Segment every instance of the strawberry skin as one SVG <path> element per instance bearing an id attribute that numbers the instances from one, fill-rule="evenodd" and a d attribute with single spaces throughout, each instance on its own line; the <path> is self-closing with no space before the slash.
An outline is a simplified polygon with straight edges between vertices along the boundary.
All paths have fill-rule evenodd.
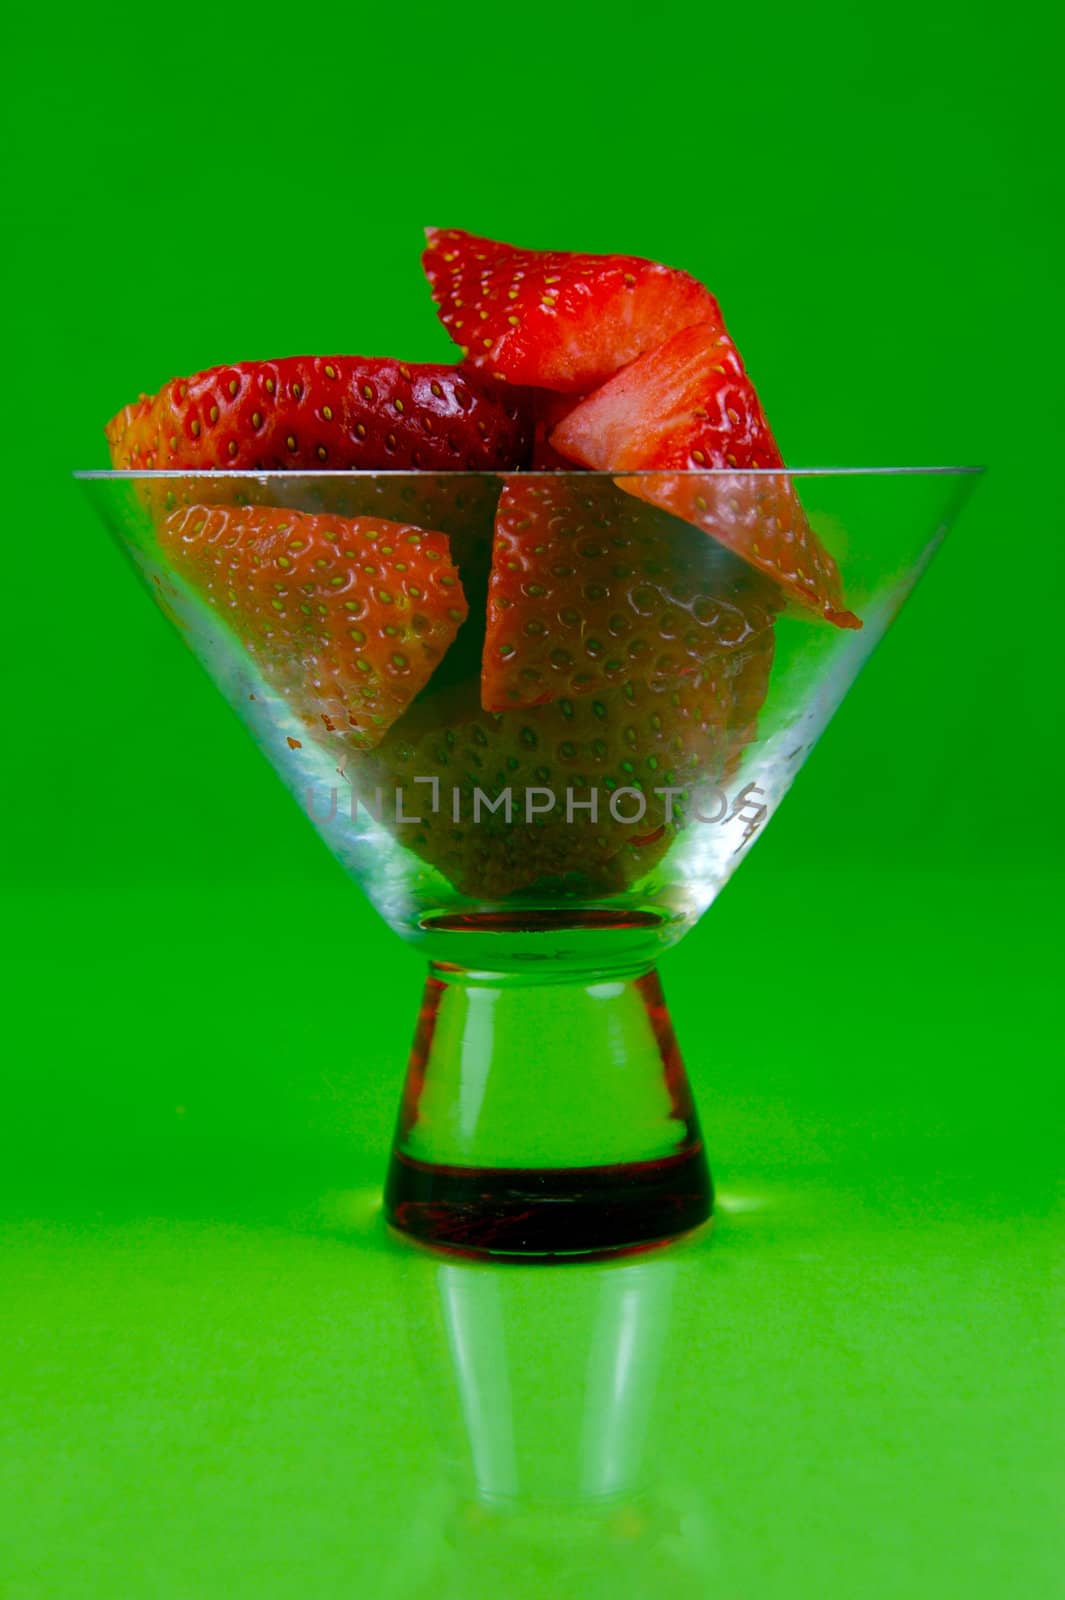
<path id="1" fill-rule="evenodd" d="M 429 228 L 423 263 L 442 324 L 463 351 L 466 363 L 510 384 L 580 394 L 596 387 L 617 370 L 676 331 L 695 322 L 721 322 L 716 299 L 689 274 L 636 257 L 522 249 L 457 230 Z"/>
<path id="2" fill-rule="evenodd" d="M 495 514 L 501 482 L 494 474 L 370 472 L 346 475 L 323 473 L 297 478 L 291 483 L 279 478 L 266 480 L 261 491 L 266 498 L 261 503 L 292 505 L 297 509 L 349 517 L 369 516 L 448 534 L 452 557 L 466 582 L 466 562 L 488 568 Z M 241 497 L 260 495 L 259 484 L 220 482 L 218 490 L 228 504 L 235 499 L 234 488 Z M 188 491 L 215 499 L 215 486 L 210 480 L 186 479 Z"/>
<path id="3" fill-rule="evenodd" d="M 482 710 L 473 681 L 420 701 L 392 730 L 374 753 L 348 767 L 357 794 L 372 808 L 379 792 L 389 799 L 399 786 L 405 796 L 403 809 L 417 821 L 392 823 L 400 843 L 443 873 L 458 891 L 480 900 L 498 900 L 516 892 L 606 894 L 623 890 L 649 870 L 673 842 L 682 824 L 682 806 L 652 792 L 657 787 L 716 782 L 736 748 L 731 726 L 734 663 L 726 671 L 659 692 L 635 679 L 596 695 L 498 715 Z M 640 788 L 646 799 L 646 812 L 638 822 L 619 822 L 609 812 L 609 795 L 619 788 Z M 512 818 L 485 810 L 473 820 L 475 788 L 494 800 L 509 786 L 515 799 Z M 550 812 L 525 820 L 525 790 L 550 789 L 557 801 Z M 594 820 L 585 809 L 565 817 L 566 787 L 581 801 L 597 790 L 599 812 Z M 433 812 L 428 786 L 413 783 L 424 774 L 439 778 L 438 810 Z M 625 795 L 626 815 L 634 816 L 635 798 Z"/>
<path id="4" fill-rule="evenodd" d="M 859 620 L 843 609 L 842 588 L 836 563 L 811 530 L 790 480 L 783 476 L 742 477 L 749 470 L 781 468 L 785 465 L 734 343 L 717 323 L 709 321 L 683 329 L 616 375 L 556 424 L 548 442 L 568 460 L 589 468 L 619 472 L 661 472 L 661 478 L 618 480 L 627 491 L 696 525 L 783 587 L 789 596 L 841 627 L 861 627 Z M 736 468 L 737 477 L 720 480 L 672 474 Z"/>
<path id="5" fill-rule="evenodd" d="M 732 703 L 730 711 L 728 756 L 723 769 L 723 777 L 734 776 L 746 747 L 757 737 L 759 717 L 768 693 L 771 672 L 775 654 L 775 630 L 771 626 L 754 635 L 748 647 L 737 657 L 732 677 Z"/>
<path id="6" fill-rule="evenodd" d="M 466 601 L 443 534 L 370 517 L 351 519 L 272 508 L 191 505 L 173 512 L 159 525 L 158 540 L 171 568 L 220 614 L 254 660 L 269 684 L 286 698 L 311 734 L 342 736 L 359 750 L 375 747 L 429 679 L 466 616 Z"/>
<path id="7" fill-rule="evenodd" d="M 406 364 L 388 358 L 340 357 L 296 357 L 219 367 L 167 383 L 156 396 L 144 396 L 118 413 L 106 427 L 113 465 L 120 469 L 177 471 L 182 469 L 340 471 L 355 469 L 490 471 L 523 466 L 528 458 L 530 431 L 522 399 L 471 373 L 450 366 Z"/>
<path id="8" fill-rule="evenodd" d="M 709 664 L 743 653 L 753 635 L 772 626 L 771 592 L 740 561 L 684 524 L 619 492 L 610 478 L 532 475 L 509 477 L 502 492 L 496 518 L 482 674 L 482 703 L 493 712 L 594 693 L 639 677 L 653 688 L 668 687 L 679 678 L 701 678 Z"/>

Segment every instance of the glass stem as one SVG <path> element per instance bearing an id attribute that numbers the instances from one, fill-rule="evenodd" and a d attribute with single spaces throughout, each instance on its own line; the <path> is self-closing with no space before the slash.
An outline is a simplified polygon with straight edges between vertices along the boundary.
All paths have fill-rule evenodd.
<path id="1" fill-rule="evenodd" d="M 712 1210 L 712 1189 L 689 1085 L 656 972 L 540 975 L 484 973 L 433 965 L 428 976 L 405 1085 L 386 1192 L 386 1212 L 394 1226 L 430 1243 L 473 1254 L 547 1256 L 612 1252 L 671 1238 L 704 1222 Z"/>

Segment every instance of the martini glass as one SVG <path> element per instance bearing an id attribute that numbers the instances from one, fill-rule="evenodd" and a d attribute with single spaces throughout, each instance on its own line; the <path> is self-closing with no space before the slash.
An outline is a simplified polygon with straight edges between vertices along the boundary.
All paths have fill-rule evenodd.
<path id="1" fill-rule="evenodd" d="M 977 469 L 914 468 L 640 474 L 231 473 L 79 473 L 99 513 L 326 843 L 396 933 L 419 947 L 429 963 L 385 1186 L 385 1212 L 394 1227 L 438 1248 L 478 1256 L 558 1258 L 637 1249 L 692 1231 L 712 1215 L 712 1188 L 698 1118 L 657 972 L 658 958 L 697 923 L 761 834 L 856 675 L 905 601 L 976 482 Z M 362 585 L 380 585 L 380 570 L 323 558 L 297 593 L 288 574 L 315 515 L 354 535 L 380 517 L 417 543 L 426 528 L 446 534 L 469 612 L 452 608 L 451 636 L 402 710 L 385 683 L 370 729 L 343 725 L 325 663 L 335 642 L 314 623 L 335 583 L 359 614 Z M 577 567 L 591 576 L 553 619 L 554 644 L 519 635 L 517 704 L 501 713 L 482 708 L 481 666 L 496 646 L 484 629 L 494 515 L 501 495 L 533 493 L 544 513 L 515 534 L 521 561 L 550 528 L 552 572 L 565 587 Z M 846 602 L 862 625 L 846 627 L 799 603 L 766 573 L 766 538 L 796 500 L 841 573 Z M 307 613 L 307 628 L 274 635 L 260 616 L 252 627 L 225 562 L 259 516 L 272 532 L 253 546 L 280 615 Z M 401 576 L 387 597 L 408 635 L 427 628 L 421 592 Z M 199 538 L 213 539 L 211 577 L 188 553 Z M 683 504 L 692 521 L 662 514 Z"/>

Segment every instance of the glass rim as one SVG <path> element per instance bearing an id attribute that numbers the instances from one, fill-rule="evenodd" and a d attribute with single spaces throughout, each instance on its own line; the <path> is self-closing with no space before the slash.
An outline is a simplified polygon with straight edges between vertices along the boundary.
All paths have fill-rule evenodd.
<path id="1" fill-rule="evenodd" d="M 937 476 L 980 476 L 988 470 L 985 465 L 880 465 L 872 466 L 820 466 L 752 468 L 655 468 L 588 471 L 577 467 L 560 469 L 424 469 L 369 468 L 361 469 L 295 468 L 269 469 L 74 469 L 70 476 L 79 481 L 199 480 L 212 481 L 310 480 L 330 478 L 361 479 L 390 478 L 482 478 L 490 481 L 504 478 L 659 479 L 665 477 L 716 478 L 728 481 L 737 477 L 791 478 Z"/>

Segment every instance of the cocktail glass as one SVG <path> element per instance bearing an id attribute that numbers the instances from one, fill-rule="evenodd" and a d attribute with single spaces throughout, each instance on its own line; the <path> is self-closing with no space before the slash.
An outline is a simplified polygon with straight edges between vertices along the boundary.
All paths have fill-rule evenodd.
<path id="1" fill-rule="evenodd" d="M 641 474 L 216 473 L 79 473 L 99 513 L 321 835 L 394 931 L 420 948 L 429 964 L 384 1193 L 392 1226 L 442 1249 L 484 1256 L 558 1258 L 641 1248 L 695 1229 L 712 1215 L 712 1189 L 699 1122 L 656 969 L 660 955 L 697 923 L 765 827 L 840 701 L 921 575 L 976 481 L 977 469 L 912 468 Z M 323 682 L 324 641 L 315 634 L 316 586 L 340 585 L 357 614 L 359 586 L 381 582 L 373 561 L 352 572 L 341 552 L 296 593 L 284 548 L 303 549 L 301 517 L 386 518 L 400 540 L 427 528 L 447 534 L 470 612 L 423 688 L 396 721 L 386 710 L 371 734 L 338 723 L 335 687 Z M 546 655 L 535 637 L 515 707 L 490 714 L 480 704 L 485 608 L 494 515 L 501 493 L 539 497 L 540 515 L 519 526 L 509 554 L 546 560 L 571 599 L 574 569 L 589 579 L 557 618 L 558 641 Z M 289 515 L 261 546 L 280 612 L 299 605 L 310 620 L 302 644 L 279 654 L 261 628 L 251 638 L 224 571 L 233 508 L 279 508 Z M 858 629 L 798 604 L 766 573 L 767 534 L 797 500 L 839 569 Z M 401 623 L 418 631 L 421 594 L 400 577 L 391 596 Z M 202 539 L 213 540 L 219 582 L 204 583 Z M 698 528 L 653 507 L 698 507 Z"/>

